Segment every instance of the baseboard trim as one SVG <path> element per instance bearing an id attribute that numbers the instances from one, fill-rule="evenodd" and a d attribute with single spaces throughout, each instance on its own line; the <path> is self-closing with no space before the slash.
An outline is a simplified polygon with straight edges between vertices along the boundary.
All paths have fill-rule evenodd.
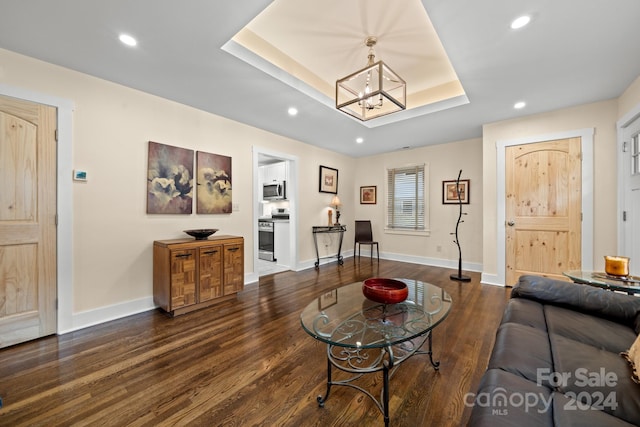
<path id="1" fill-rule="evenodd" d="M 451 269 L 458 269 L 458 260 L 452 260 L 414 256 L 384 252 L 380 252 L 380 259 L 390 260 L 418 264 L 427 265 Z M 480 263 L 462 262 L 462 269 L 465 271 L 478 272 L 482 272 L 482 264 Z M 314 268 L 316 260 L 315 259 L 302 262 L 297 265 L 295 271 L 300 271 L 310 268 Z M 336 258 L 320 260 L 320 266 L 334 262 L 336 262 Z M 345 260 L 354 256 L 353 250 L 344 252 L 343 256 Z M 362 260 L 371 258 L 369 252 L 362 252 L 361 257 Z"/>
<path id="2" fill-rule="evenodd" d="M 58 331 L 59 336 L 64 334 L 143 312 L 158 308 L 153 301 L 153 296 L 147 297 L 76 313 L 71 315 L 71 323 L 69 327 Z M 433 258 L 412 256 L 390 253 L 380 253 L 380 258 L 384 259 L 453 269 L 457 269 L 457 261 Z M 245 274 L 244 280 L 249 289 L 256 288 L 259 280 L 258 272 Z M 497 276 L 482 273 L 481 283 L 501 286 L 505 286 L 497 282 Z M 462 263 L 463 271 L 482 272 L 482 264 L 477 263 Z M 316 259 L 302 262 L 296 266 L 295 271 L 299 271 L 315 267 Z M 320 260 L 320 266 L 336 262 L 336 258 Z M 345 260 L 353 257 L 353 251 L 346 251 L 343 256 Z M 368 259 L 368 254 L 361 256 Z"/>
<path id="3" fill-rule="evenodd" d="M 501 283 L 500 279 L 497 274 L 492 274 L 482 273 L 481 278 L 481 283 L 491 285 L 505 287 L 505 283 Z"/>
<path id="4" fill-rule="evenodd" d="M 63 330 L 59 330 L 57 334 L 63 334 L 75 331 L 132 315 L 155 309 L 156 307 L 153 301 L 153 297 L 139 298 L 141 299 L 132 300 L 121 303 L 80 312 L 72 314 L 70 327 Z"/>

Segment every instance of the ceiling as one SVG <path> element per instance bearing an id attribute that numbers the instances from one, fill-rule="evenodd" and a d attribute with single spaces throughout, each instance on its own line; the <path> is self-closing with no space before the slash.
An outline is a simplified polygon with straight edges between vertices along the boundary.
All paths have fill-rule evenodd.
<path id="1" fill-rule="evenodd" d="M 376 127 L 468 103 L 462 87 L 422 3 L 418 0 L 393 1 L 383 0 L 368 0 L 364 3 L 355 1 L 331 0 L 316 2 L 305 0 L 278 0 L 271 4 L 228 42 L 222 48 L 333 109 L 336 104 L 336 81 L 363 69 L 368 63 L 369 52 L 375 55 L 371 62 L 387 59 L 388 64 L 406 83 L 406 110 L 383 118 L 360 122 L 364 127 Z M 388 114 L 395 104 L 388 102 L 382 108 L 367 112 L 367 116 Z M 389 78 L 382 80 L 392 86 L 400 80 Z M 366 42 L 373 38 L 377 43 L 370 50 Z M 350 93 L 348 98 L 342 97 L 340 102 L 354 98 Z M 385 87 L 390 95 L 394 93 L 389 87 Z M 363 80 L 355 87 L 362 89 Z"/>
<path id="2" fill-rule="evenodd" d="M 277 70 L 255 55 L 236 56 L 241 49 L 229 40 L 273 2 L 266 0 L 190 0 L 184 3 L 173 0 L 0 0 L 0 47 L 167 98 L 268 131 L 354 157 L 480 137 L 483 124 L 618 97 L 640 74 L 639 2 L 635 0 L 493 0 L 487 3 L 474 0 L 396 0 L 392 3 L 414 7 L 416 2 L 423 6 L 466 96 L 466 101 L 443 105 L 396 122 L 370 127 L 336 110 L 330 100 L 323 102 L 313 88 Z M 391 28 L 399 12 L 371 13 L 371 8 L 380 6 L 377 0 L 349 0 L 349 8 L 360 15 L 353 19 L 339 1 L 295 0 L 308 6 L 307 12 L 320 5 L 339 8 L 331 25 L 308 17 L 280 35 L 287 42 L 302 40 L 305 48 L 324 61 L 336 56 L 323 49 L 333 45 L 340 55 L 353 55 L 336 65 L 337 79 L 366 65 L 365 36 L 378 35 L 377 59 L 382 59 L 404 78 L 403 73 L 394 64 L 406 69 L 409 77 L 414 71 L 406 59 L 429 50 L 420 35 L 415 37 L 419 45 L 390 46 L 394 33 Z M 533 16 L 529 26 L 515 31 L 508 28 L 511 21 L 524 13 Z M 133 35 L 139 42 L 135 48 L 126 47 L 117 40 L 121 32 Z M 403 39 L 417 29 L 407 26 L 399 29 Z M 516 101 L 526 101 L 526 107 L 517 111 L 512 107 Z M 286 113 L 291 105 L 300 111 L 294 118 Z M 325 76 L 327 68 L 317 67 L 317 73 Z M 314 34 L 321 44 L 311 46 Z M 4 72 L 0 63 L 0 82 Z"/>

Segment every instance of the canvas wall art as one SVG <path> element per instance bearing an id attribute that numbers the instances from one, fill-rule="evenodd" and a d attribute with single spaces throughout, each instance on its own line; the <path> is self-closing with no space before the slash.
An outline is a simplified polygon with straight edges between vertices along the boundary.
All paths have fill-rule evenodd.
<path id="1" fill-rule="evenodd" d="M 196 155 L 197 173 L 196 180 L 197 184 L 196 197 L 198 214 L 224 214 L 232 212 L 232 161 L 231 157 L 203 152 L 198 151 Z"/>
<path id="2" fill-rule="evenodd" d="M 149 141 L 148 153 L 147 214 L 192 214 L 193 187 L 194 151 L 182 148 Z"/>

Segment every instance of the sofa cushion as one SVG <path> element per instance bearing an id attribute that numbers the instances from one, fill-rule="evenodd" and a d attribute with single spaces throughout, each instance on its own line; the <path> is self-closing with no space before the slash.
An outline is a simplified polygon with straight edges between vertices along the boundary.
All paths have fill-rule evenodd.
<path id="1" fill-rule="evenodd" d="M 516 298 L 508 301 L 505 311 L 503 315 L 502 323 L 507 323 L 511 322 L 533 327 L 542 330 L 547 330 L 544 313 L 543 305 L 537 302 L 531 300 L 520 298 Z"/>
<path id="2" fill-rule="evenodd" d="M 583 404 L 613 415 L 630 423 L 640 425 L 640 385 L 633 382 L 629 374 L 629 367 L 627 363 L 618 353 L 614 353 L 555 334 L 549 334 L 553 359 L 555 377 L 550 381 L 557 391 L 564 393 L 567 397 L 576 399 Z"/>
<path id="3" fill-rule="evenodd" d="M 467 395 L 464 405 L 474 405 L 469 424 L 473 426 L 502 427 L 508 427 L 551 426 L 553 421 L 551 393 L 546 387 L 541 387 L 519 376 L 497 369 L 490 369 L 483 375 L 478 391 L 475 395 Z M 468 398 L 475 396 L 475 400 Z"/>
<path id="4" fill-rule="evenodd" d="M 514 323 L 505 323 L 500 326 L 497 333 L 493 351 L 487 369 L 500 369 L 534 382 L 534 386 L 537 380 L 538 369 L 546 369 L 553 370 L 551 351 L 547 333 L 535 328 Z"/>
<path id="5" fill-rule="evenodd" d="M 551 305 L 545 305 L 544 310 L 547 327 L 548 332 L 566 337 L 610 352 L 619 353 L 628 349 L 636 338 L 635 332 L 632 328 L 610 320 L 592 316 L 584 313 L 564 308 Z"/>

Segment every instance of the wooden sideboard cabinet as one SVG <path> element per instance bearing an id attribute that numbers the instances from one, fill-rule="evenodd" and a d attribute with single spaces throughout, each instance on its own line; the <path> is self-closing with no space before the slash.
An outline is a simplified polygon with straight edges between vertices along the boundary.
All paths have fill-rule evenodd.
<path id="1" fill-rule="evenodd" d="M 244 281 L 244 237 L 221 235 L 210 237 L 206 240 L 183 239 L 159 240 L 154 242 L 153 251 L 153 281 L 154 303 L 173 316 L 189 312 L 235 297 L 235 294 L 243 289 Z"/>

